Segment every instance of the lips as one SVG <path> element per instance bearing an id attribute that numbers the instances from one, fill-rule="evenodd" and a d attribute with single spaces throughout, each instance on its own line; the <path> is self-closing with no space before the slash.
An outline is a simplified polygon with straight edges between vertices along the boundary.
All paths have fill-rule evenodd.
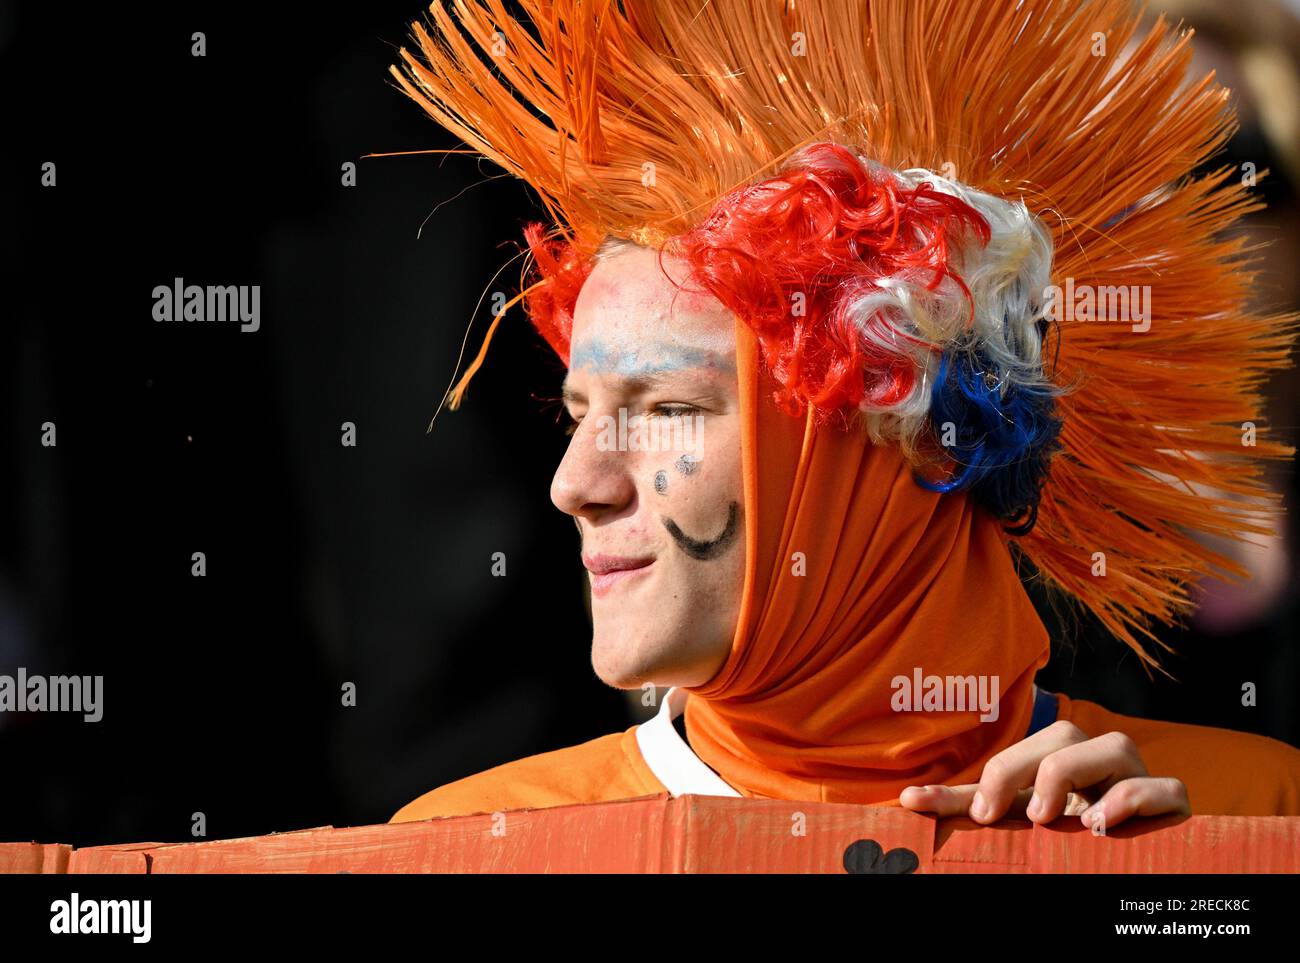
<path id="1" fill-rule="evenodd" d="M 604 555 L 584 556 L 582 561 L 590 574 L 592 594 L 599 597 L 632 580 L 636 579 L 650 567 L 656 559 L 652 557 L 635 557 Z"/>

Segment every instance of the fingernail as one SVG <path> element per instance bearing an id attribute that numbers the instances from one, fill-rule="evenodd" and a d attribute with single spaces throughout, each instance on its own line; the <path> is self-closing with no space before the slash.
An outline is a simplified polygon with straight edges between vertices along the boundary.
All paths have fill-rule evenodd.
<path id="1" fill-rule="evenodd" d="M 1037 820 L 1041 814 L 1043 804 L 1035 792 L 1032 796 L 1027 806 L 1026 813 L 1031 820 Z"/>
<path id="2" fill-rule="evenodd" d="M 977 820 L 982 820 L 986 818 L 988 809 L 986 801 L 980 792 L 977 792 L 972 800 L 970 811 L 973 818 Z"/>

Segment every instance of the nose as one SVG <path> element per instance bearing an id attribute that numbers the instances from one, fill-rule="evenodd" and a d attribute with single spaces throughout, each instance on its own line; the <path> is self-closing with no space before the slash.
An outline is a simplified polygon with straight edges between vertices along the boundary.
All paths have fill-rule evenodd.
<path id="1" fill-rule="evenodd" d="M 602 419 L 588 412 L 571 436 L 568 447 L 553 478 L 550 492 L 552 502 L 562 511 L 575 517 L 594 521 L 604 515 L 620 511 L 635 499 L 635 482 L 629 471 L 628 452 L 617 450 L 617 445 L 609 444 L 611 431 L 601 429 Z"/>

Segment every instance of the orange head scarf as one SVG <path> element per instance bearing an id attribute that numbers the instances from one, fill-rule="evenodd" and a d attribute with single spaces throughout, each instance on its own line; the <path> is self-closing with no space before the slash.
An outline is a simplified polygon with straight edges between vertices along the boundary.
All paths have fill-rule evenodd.
<path id="1" fill-rule="evenodd" d="M 1032 713 L 1032 679 L 1050 655 L 1047 634 L 1020 583 L 998 523 L 962 493 L 936 494 L 918 486 L 896 446 L 873 446 L 865 431 L 816 424 L 813 414 L 792 418 L 771 401 L 773 382 L 760 364 L 753 330 L 737 318 L 737 366 L 740 383 L 747 562 L 741 609 L 729 657 L 709 683 L 691 688 L 685 712 L 688 739 L 702 760 L 745 796 L 864 803 L 892 802 L 907 785 L 975 783 L 990 756 L 1024 738 Z M 980 722 L 980 711 L 893 711 L 894 677 L 913 679 L 916 668 L 925 676 L 996 676 L 1000 698 L 997 720 Z"/>

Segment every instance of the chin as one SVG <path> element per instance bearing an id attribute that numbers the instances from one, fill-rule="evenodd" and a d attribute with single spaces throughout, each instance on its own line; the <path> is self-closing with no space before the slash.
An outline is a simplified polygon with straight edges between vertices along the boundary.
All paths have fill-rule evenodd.
<path id="1" fill-rule="evenodd" d="M 671 641 L 661 637 L 647 638 L 635 630 L 610 627 L 594 633 L 592 645 L 592 666 L 596 675 L 609 686 L 623 690 L 638 689 L 649 683 L 657 686 L 675 684 L 662 680 L 677 674 L 680 668 L 673 657 Z"/>
<path id="2" fill-rule="evenodd" d="M 598 632 L 593 638 L 592 666 L 596 675 L 610 687 L 625 690 L 639 689 L 648 684 L 663 687 L 699 685 L 708 680 L 720 665 L 712 667 L 682 663 L 682 650 L 690 645 L 687 639 L 666 639 L 661 636 L 638 640 L 633 633 L 609 632 L 607 638 Z"/>
<path id="3" fill-rule="evenodd" d="M 597 668 L 596 675 L 607 685 L 618 690 L 640 690 L 645 683 L 632 676 L 611 673 Z"/>
<path id="4" fill-rule="evenodd" d="M 627 653 L 620 651 L 607 652 L 599 643 L 593 642 L 592 666 L 595 673 L 604 683 L 614 688 L 628 690 L 640 688 L 648 682 L 653 682 L 654 667 L 628 657 Z"/>

